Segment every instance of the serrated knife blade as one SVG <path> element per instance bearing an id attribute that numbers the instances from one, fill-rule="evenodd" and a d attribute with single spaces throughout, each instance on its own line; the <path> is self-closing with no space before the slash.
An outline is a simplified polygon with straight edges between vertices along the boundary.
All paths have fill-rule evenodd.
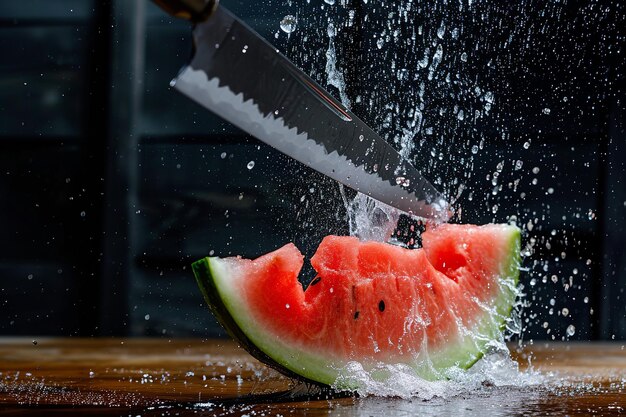
<path id="1" fill-rule="evenodd" d="M 363 122 L 293 64 L 268 42 L 223 6 L 218 6 L 210 18 L 195 25 L 193 32 L 195 51 L 191 61 L 171 83 L 174 88 L 244 131 L 291 157 L 349 187 L 412 215 L 445 222 L 450 216 L 449 206 L 445 199 L 423 175 Z"/>

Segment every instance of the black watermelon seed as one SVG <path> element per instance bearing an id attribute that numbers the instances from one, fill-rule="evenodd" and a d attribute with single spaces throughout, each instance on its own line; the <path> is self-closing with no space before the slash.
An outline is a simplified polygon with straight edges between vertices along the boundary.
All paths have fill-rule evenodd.
<path id="1" fill-rule="evenodd" d="M 358 319 L 359 315 L 359 311 L 356 311 L 354 314 L 354 318 L 355 320 Z"/>
<path id="2" fill-rule="evenodd" d="M 382 300 L 381 300 L 378 305 L 379 310 L 382 312 L 385 310 L 385 302 Z"/>
<path id="3" fill-rule="evenodd" d="M 317 284 L 321 281 L 321 277 L 318 276 L 316 277 L 310 282 L 310 286 L 313 286 Z"/>

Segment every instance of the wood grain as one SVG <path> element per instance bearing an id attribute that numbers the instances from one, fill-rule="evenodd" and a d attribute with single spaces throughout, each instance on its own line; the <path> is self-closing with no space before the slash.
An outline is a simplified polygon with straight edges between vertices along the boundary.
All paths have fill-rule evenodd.
<path id="1" fill-rule="evenodd" d="M 464 415 L 503 415 L 513 414 L 570 415 L 614 415 L 626 412 L 626 349 L 619 343 L 573 343 L 537 344 L 520 349 L 512 347 L 512 353 L 522 369 L 527 369 L 530 359 L 533 369 L 548 377 L 549 387 L 489 387 L 488 382 L 484 388 L 448 399 L 435 398 L 429 401 L 380 398 L 335 397 L 295 382 L 262 365 L 230 341 L 217 340 L 113 339 L 36 339 L 6 339 L 0 339 L 0 412 L 4 415 L 189 415 L 296 415 L 389 416 L 389 410 L 394 409 L 394 415 L 440 415 L 462 411 Z"/>

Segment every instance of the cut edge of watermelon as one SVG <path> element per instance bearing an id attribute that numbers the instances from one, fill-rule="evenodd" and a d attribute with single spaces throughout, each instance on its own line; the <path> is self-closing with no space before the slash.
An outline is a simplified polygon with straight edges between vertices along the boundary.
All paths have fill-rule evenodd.
<path id="1" fill-rule="evenodd" d="M 234 339 L 247 351 L 258 360 L 286 375 L 318 385 L 326 386 L 331 385 L 337 377 L 337 367 L 330 364 L 320 356 L 308 354 L 299 349 L 295 349 L 279 340 L 268 339 L 266 332 L 256 328 L 250 314 L 245 306 L 241 305 L 234 306 L 237 297 L 233 295 L 233 288 L 227 284 L 232 274 L 228 262 L 218 257 L 207 257 L 192 264 L 193 271 L 204 298 L 218 321 L 223 326 L 230 336 Z M 266 352 L 276 353 L 272 356 Z M 232 314 L 235 310 L 239 314 Z"/>
<path id="2" fill-rule="evenodd" d="M 319 385 L 334 385 L 341 371 L 341 366 L 329 361 L 327 357 L 306 352 L 299 348 L 286 344 L 275 335 L 271 335 L 256 326 L 251 314 L 245 305 L 237 302 L 238 298 L 237 290 L 232 286 L 234 270 L 230 261 L 216 257 L 208 257 L 193 263 L 193 272 L 205 299 L 211 310 L 219 322 L 234 339 L 255 358 L 287 375 Z M 430 352 L 426 349 L 422 350 L 429 358 L 418 357 L 416 363 L 410 364 L 421 377 L 432 380 L 446 378 L 446 369 L 455 368 L 468 369 L 485 355 L 489 343 L 500 338 L 514 304 L 519 276 L 520 256 L 520 229 L 511 226 L 511 235 L 508 241 L 510 258 L 502 263 L 500 279 L 501 289 L 499 296 L 493 302 L 494 311 L 484 313 L 463 340 L 436 352 Z M 352 390 L 359 387 L 341 386 L 340 389 Z"/>

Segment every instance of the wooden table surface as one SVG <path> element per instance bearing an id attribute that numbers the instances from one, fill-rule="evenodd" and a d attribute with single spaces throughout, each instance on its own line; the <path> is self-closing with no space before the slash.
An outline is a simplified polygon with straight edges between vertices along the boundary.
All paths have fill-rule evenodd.
<path id="1" fill-rule="evenodd" d="M 513 356 L 524 370 L 528 365 L 530 355 L 533 368 L 546 377 L 545 386 L 507 387 L 486 386 L 445 399 L 435 398 L 430 400 L 371 397 L 328 397 L 280 375 L 256 361 L 230 341 L 221 340 L 109 339 L 36 339 L 0 339 L 0 415 L 90 415 L 161 416 L 177 415 L 244 416 L 349 416 L 482 415 L 617 415 L 626 413 L 626 351 L 622 343 L 573 343 L 535 344 L 524 349 L 513 349 Z"/>

